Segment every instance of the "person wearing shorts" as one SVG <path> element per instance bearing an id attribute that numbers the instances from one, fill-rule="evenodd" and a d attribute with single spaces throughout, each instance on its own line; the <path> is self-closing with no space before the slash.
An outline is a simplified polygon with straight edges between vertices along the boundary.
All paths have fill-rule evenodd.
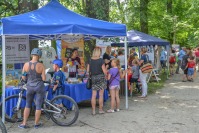
<path id="1" fill-rule="evenodd" d="M 115 113 L 113 112 L 118 111 L 116 112 L 120 111 L 119 106 L 120 108 L 120 100 L 119 96 L 120 84 L 120 79 L 122 76 L 123 78 L 125 73 L 122 73 L 120 70 L 120 63 L 119 59 L 114 58 L 113 60 L 112 58 L 111 64 L 112 68 L 109 71 L 108 80 L 109 78 L 109 84 L 111 99 L 111 108 L 108 110 L 106 111 L 109 113 Z M 115 108 L 116 106 L 116 109 Z"/>
<path id="2" fill-rule="evenodd" d="M 45 89 L 44 82 L 42 82 L 46 80 L 45 72 L 45 68 L 43 64 L 38 62 L 40 57 L 42 56 L 42 51 L 38 48 L 34 48 L 31 53 L 32 59 L 31 61 L 24 64 L 22 72 L 23 74 L 22 78 L 23 80 L 27 80 L 27 84 L 26 101 L 26 106 L 24 110 L 24 113 L 23 120 L 22 124 L 17 127 L 22 128 L 27 128 L 27 122 L 30 112 L 31 106 L 35 96 L 36 113 L 35 111 L 35 123 L 34 127 L 37 128 L 38 128 L 43 125 L 40 123 L 39 123 L 41 112 L 41 108 L 45 95 Z"/>
<path id="3" fill-rule="evenodd" d="M 132 72 L 132 76 L 130 82 L 130 95 L 132 98 L 132 92 L 136 83 L 138 82 L 139 76 L 139 68 L 137 60 L 133 60 Z"/>
<path id="4" fill-rule="evenodd" d="M 53 67 L 54 71 L 53 78 L 51 80 L 54 85 L 53 88 L 53 97 L 55 97 L 59 95 L 63 95 L 63 93 L 64 83 L 66 79 L 65 74 L 59 69 L 62 68 L 63 64 L 63 61 L 59 59 L 55 59 L 53 62 Z M 55 102 L 56 104 L 62 107 L 63 105 L 62 101 L 60 98 L 59 100 Z"/>
<path id="5" fill-rule="evenodd" d="M 190 60 L 187 65 L 188 71 L 187 75 L 188 73 L 188 81 L 192 81 L 193 83 L 193 78 L 195 66 L 196 65 L 194 59 L 194 57 L 190 57 Z"/>

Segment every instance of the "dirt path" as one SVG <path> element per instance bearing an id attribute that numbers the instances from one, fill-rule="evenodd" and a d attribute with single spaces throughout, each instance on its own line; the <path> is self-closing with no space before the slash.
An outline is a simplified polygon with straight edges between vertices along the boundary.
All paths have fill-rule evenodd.
<path id="1" fill-rule="evenodd" d="M 95 116 L 91 116 L 90 108 L 86 108 L 80 109 L 80 115 L 77 123 L 70 127 L 60 127 L 56 125 L 49 120 L 42 118 L 42 121 L 46 124 L 41 128 L 36 130 L 32 128 L 23 130 L 17 128 L 17 124 L 13 125 L 10 129 L 11 124 L 7 124 L 8 130 L 9 133 L 58 133 L 64 133 L 62 132 L 71 133 L 100 133 L 104 132 L 111 133 L 149 133 L 199 133 L 199 82 L 199 78 L 195 79 L 195 82 L 181 82 L 180 75 L 176 75 L 167 81 L 164 88 L 158 91 L 154 94 L 148 96 L 146 100 L 139 99 L 135 97 L 129 99 L 129 109 L 125 111 L 125 100 L 123 97 L 121 100 L 121 111 L 116 113 L 100 115 L 98 114 Z M 105 109 L 109 109 L 109 102 L 105 104 Z M 33 125 L 33 121 L 29 121 L 29 125 Z"/>

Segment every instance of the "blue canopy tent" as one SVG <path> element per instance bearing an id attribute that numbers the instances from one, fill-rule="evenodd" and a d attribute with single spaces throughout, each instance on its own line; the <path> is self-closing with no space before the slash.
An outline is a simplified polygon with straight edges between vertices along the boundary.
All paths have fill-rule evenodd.
<path id="1" fill-rule="evenodd" d="M 159 38 L 152 36 L 149 35 L 135 30 L 130 30 L 132 31 L 128 31 L 127 34 L 127 43 L 128 47 L 142 46 L 151 45 L 157 45 L 164 46 L 169 45 L 169 42 Z M 118 43 L 112 43 L 111 46 L 120 47 L 124 47 L 124 43 L 122 42 Z"/>
<path id="2" fill-rule="evenodd" d="M 169 51 L 170 44 L 169 42 L 164 40 L 147 34 L 134 30 L 131 30 L 127 32 L 127 47 L 144 46 L 151 45 L 166 46 L 167 52 L 168 53 L 170 52 Z M 116 47 L 124 47 L 124 42 L 121 42 L 117 43 L 112 43 L 111 46 Z M 168 58 L 167 63 L 168 69 L 169 71 L 169 54 L 168 54 L 167 54 L 167 60 Z M 167 76 L 168 78 L 168 75 Z"/>
<path id="3" fill-rule="evenodd" d="M 4 122 L 5 93 L 5 74 L 6 70 L 5 63 L 5 42 L 6 36 L 11 36 L 28 35 L 36 40 L 49 39 L 53 40 L 60 39 L 62 35 L 66 34 L 73 35 L 83 35 L 86 37 L 102 38 L 105 37 L 126 37 L 126 25 L 113 23 L 100 20 L 89 18 L 73 12 L 69 10 L 59 3 L 58 0 L 52 0 L 43 7 L 37 10 L 23 14 L 18 15 L 4 18 L 1 19 L 2 25 L 2 49 L 3 77 L 2 85 L 3 93 L 2 92 L 3 109 L 2 107 L 3 113 L 2 118 Z"/>
<path id="4" fill-rule="evenodd" d="M 109 37 L 122 36 L 126 36 L 126 26 L 122 24 L 118 24 L 104 21 L 90 18 L 82 16 L 83 15 L 78 14 L 67 9 L 56 0 L 53 0 L 43 7 L 37 10 L 23 14 L 18 15 L 4 18 L 2 19 L 3 27 L 3 34 L 8 35 L 40 35 L 38 36 L 47 35 L 54 35 L 58 36 L 64 34 L 79 34 L 98 37 Z"/>

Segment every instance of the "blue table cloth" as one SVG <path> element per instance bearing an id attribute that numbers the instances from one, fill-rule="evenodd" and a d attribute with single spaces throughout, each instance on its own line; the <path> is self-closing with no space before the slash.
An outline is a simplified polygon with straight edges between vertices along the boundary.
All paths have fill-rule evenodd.
<path id="1" fill-rule="evenodd" d="M 92 94 L 92 90 L 88 90 L 85 83 L 73 84 L 67 84 L 67 82 L 64 86 L 64 95 L 70 96 L 72 98 L 78 103 L 79 103 L 86 100 L 91 100 Z M 5 97 L 7 98 L 9 96 L 19 94 L 20 90 L 20 89 L 10 86 L 12 87 L 6 87 Z M 17 100 L 11 101 L 11 100 L 8 102 L 6 102 L 6 107 L 10 107 L 5 109 L 7 110 L 6 111 L 7 115 L 11 116 L 13 115 L 12 110 L 13 107 L 16 106 L 17 102 Z M 51 100 L 53 98 L 52 93 L 52 89 L 49 89 L 48 92 L 48 99 Z M 106 89 L 104 92 L 104 100 L 105 102 L 108 98 L 108 92 Z M 67 102 L 65 103 L 67 107 L 72 107 L 72 104 L 69 102 Z M 25 107 L 25 103 L 23 100 L 21 107 Z M 26 94 L 26 92 L 24 92 L 24 97 Z M 98 99 L 99 95 L 99 93 L 97 96 Z M 47 87 L 46 88 L 47 90 Z"/>

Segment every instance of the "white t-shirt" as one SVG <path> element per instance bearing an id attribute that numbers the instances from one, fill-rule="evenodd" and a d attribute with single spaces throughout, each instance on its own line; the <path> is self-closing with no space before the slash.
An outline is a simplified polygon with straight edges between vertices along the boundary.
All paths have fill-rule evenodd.
<path id="1" fill-rule="evenodd" d="M 120 61 L 120 66 L 126 65 L 125 64 L 125 56 L 124 55 L 120 55 L 117 57 Z"/>

